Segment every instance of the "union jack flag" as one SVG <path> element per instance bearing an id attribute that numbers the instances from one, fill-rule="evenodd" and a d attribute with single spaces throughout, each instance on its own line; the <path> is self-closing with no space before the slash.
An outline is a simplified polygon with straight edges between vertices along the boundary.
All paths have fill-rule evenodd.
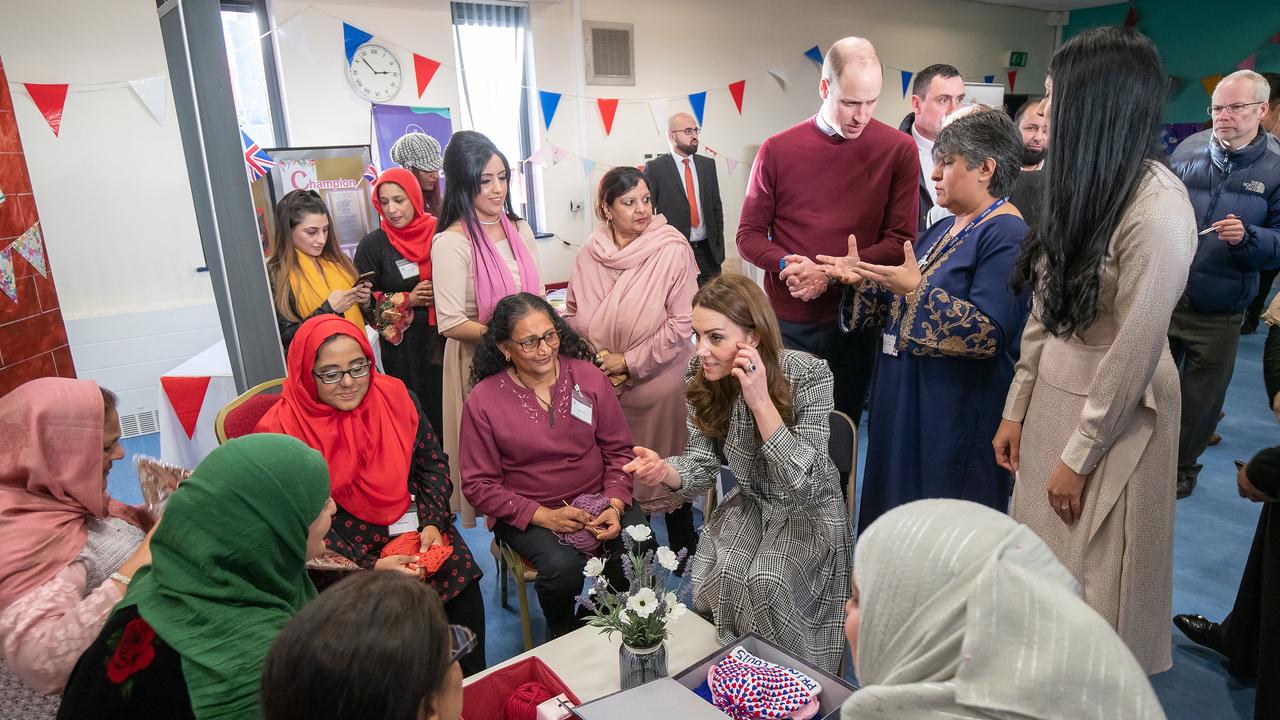
<path id="1" fill-rule="evenodd" d="M 252 182 L 266 175 L 268 170 L 277 163 L 255 142 L 242 130 L 241 131 L 245 162 Z"/>
<path id="2" fill-rule="evenodd" d="M 375 165 L 371 163 L 365 170 L 361 178 L 370 183 L 373 183 L 376 179 L 379 173 Z"/>

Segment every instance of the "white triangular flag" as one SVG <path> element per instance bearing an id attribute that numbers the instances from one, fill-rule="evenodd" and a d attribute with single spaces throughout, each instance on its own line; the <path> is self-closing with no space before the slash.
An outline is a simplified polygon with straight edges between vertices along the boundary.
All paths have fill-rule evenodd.
<path id="1" fill-rule="evenodd" d="M 539 148 L 526 159 L 526 161 L 537 165 L 545 167 L 543 149 Z"/>
<path id="2" fill-rule="evenodd" d="M 727 170 L 727 175 L 733 175 L 734 172 L 739 163 L 738 161 L 733 159 L 725 158 Z"/>
<path id="3" fill-rule="evenodd" d="M 665 136 L 667 132 L 667 120 L 666 116 L 667 102 L 666 98 L 650 99 L 648 102 L 652 117 L 659 134 Z"/>
<path id="4" fill-rule="evenodd" d="M 789 76 L 784 64 L 768 70 L 769 74 L 773 76 L 784 90 L 786 89 L 789 83 Z"/>
<path id="5" fill-rule="evenodd" d="M 557 164 L 568 156 L 568 151 L 553 144 L 552 147 L 552 160 L 553 164 Z"/>
<path id="6" fill-rule="evenodd" d="M 165 75 L 133 80 L 129 80 L 129 84 L 139 99 L 144 105 L 157 123 L 163 126 L 166 109 L 166 98 Z"/>
<path id="7" fill-rule="evenodd" d="M 583 158 L 582 161 L 583 171 L 585 176 L 589 176 L 596 163 L 594 160 Z"/>
<path id="8" fill-rule="evenodd" d="M 277 31 L 280 37 L 285 39 L 286 43 L 302 56 L 309 64 L 314 62 L 309 40 L 306 32 L 301 23 L 287 22 L 277 26 Z"/>

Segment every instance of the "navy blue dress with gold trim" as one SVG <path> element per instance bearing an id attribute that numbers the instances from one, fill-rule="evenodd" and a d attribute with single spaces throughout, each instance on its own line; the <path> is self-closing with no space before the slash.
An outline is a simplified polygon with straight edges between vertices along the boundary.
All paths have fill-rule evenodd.
<path id="1" fill-rule="evenodd" d="M 1007 513 L 1012 477 L 995 463 L 992 445 L 1017 360 L 1020 337 L 1029 309 L 1030 293 L 1014 294 L 1010 279 L 1028 227 L 1014 214 L 997 214 L 957 239 L 951 235 L 954 218 L 948 217 L 928 228 L 914 248 L 918 258 L 929 257 L 920 289 L 906 296 L 897 296 L 875 283 L 865 282 L 857 288 L 847 288 L 840 307 L 840 325 L 846 331 L 881 327 L 883 333 L 871 401 L 867 451 L 859 513 L 860 532 L 887 510 L 921 498 L 953 498 L 971 500 Z"/>

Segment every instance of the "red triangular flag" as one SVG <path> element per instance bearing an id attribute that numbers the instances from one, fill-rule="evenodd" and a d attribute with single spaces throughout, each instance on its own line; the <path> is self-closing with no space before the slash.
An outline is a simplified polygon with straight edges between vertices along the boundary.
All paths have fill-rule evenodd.
<path id="1" fill-rule="evenodd" d="M 413 55 L 418 94 L 421 97 L 441 64 L 442 63 L 415 53 Z"/>
<path id="2" fill-rule="evenodd" d="M 69 85 L 65 83 L 57 84 L 24 83 L 25 88 L 57 137 L 60 129 L 61 120 Z"/>
<path id="3" fill-rule="evenodd" d="M 1013 93 L 1017 74 L 1018 70 L 1013 70 L 1008 73 L 1008 77 L 1009 87 L 1010 93 Z"/>
<path id="4" fill-rule="evenodd" d="M 1125 17 L 1123 28 L 1127 30 L 1131 29 L 1136 26 L 1139 20 L 1138 14 L 1136 9 L 1131 3 Z"/>
<path id="5" fill-rule="evenodd" d="M 737 110 L 741 115 L 742 109 L 743 96 L 745 87 L 745 80 L 740 80 L 730 84 L 728 87 L 736 106 Z"/>
<path id="6" fill-rule="evenodd" d="M 1256 54 L 1251 54 L 1238 64 L 1237 68 L 1241 70 L 1255 70 L 1256 66 Z"/>
<path id="7" fill-rule="evenodd" d="M 189 439 L 192 438 L 211 377 L 167 377 L 161 376 L 160 381 L 163 389 L 176 415 Z"/>
<path id="8" fill-rule="evenodd" d="M 598 107 L 605 129 L 606 135 L 610 135 L 619 100 L 615 98 L 611 99 L 607 98 L 599 98 L 597 101 Z"/>

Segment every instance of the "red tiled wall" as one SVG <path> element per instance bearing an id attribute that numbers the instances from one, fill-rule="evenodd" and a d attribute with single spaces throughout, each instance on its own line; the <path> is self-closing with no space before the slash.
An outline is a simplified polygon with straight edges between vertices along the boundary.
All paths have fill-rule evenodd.
<path id="1" fill-rule="evenodd" d="M 18 295 L 17 304 L 0 291 L 0 397 L 28 380 L 45 376 L 76 377 L 51 270 L 48 278 L 42 276 L 16 251 L 11 253 Z M 3 67 L 0 62 L 0 190 L 6 197 L 0 205 L 0 249 L 5 248 L 37 221 L 38 216 L 13 109 L 13 101 Z"/>

